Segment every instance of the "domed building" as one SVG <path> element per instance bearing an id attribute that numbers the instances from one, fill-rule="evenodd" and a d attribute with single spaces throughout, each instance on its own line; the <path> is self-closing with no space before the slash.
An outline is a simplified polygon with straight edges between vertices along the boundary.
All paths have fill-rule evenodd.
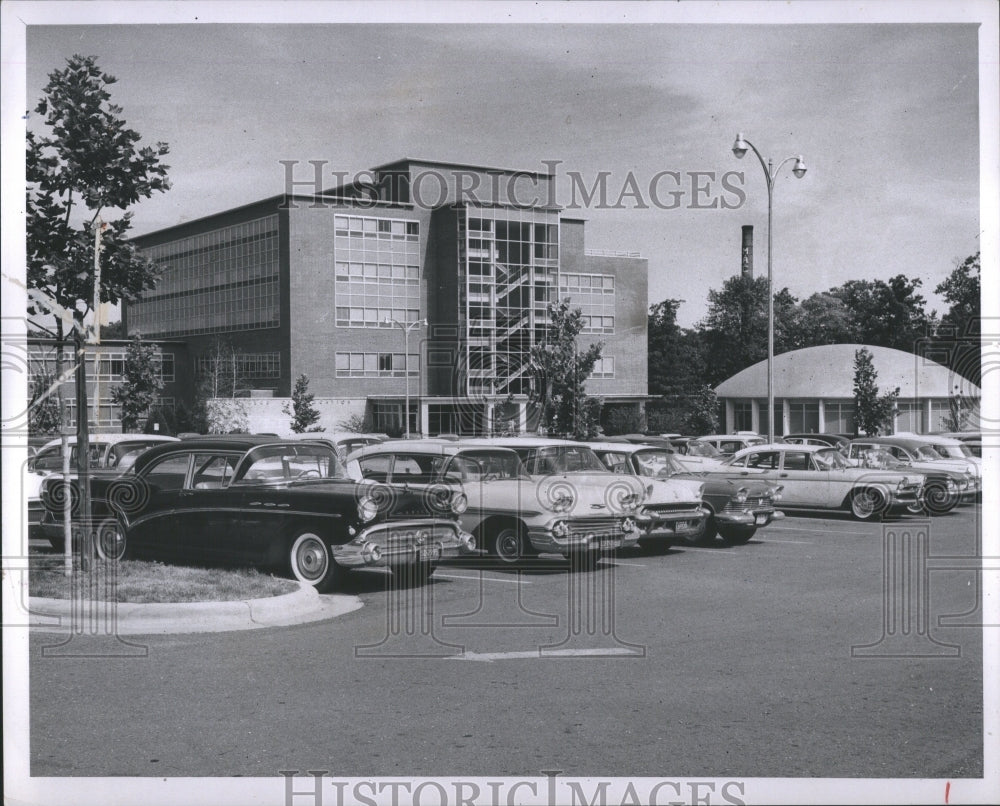
<path id="1" fill-rule="evenodd" d="M 834 344 L 811 347 L 784 353 L 773 357 L 773 393 L 775 401 L 775 434 L 812 432 L 854 434 L 855 430 L 854 377 L 856 352 L 864 347 L 871 353 L 880 395 L 900 388 L 893 432 L 925 433 L 944 430 L 943 421 L 956 405 L 970 411 L 968 427 L 978 428 L 979 387 L 936 361 L 892 348 L 855 344 Z M 765 434 L 767 399 L 767 360 L 746 368 L 717 386 L 714 390 L 725 409 L 725 427 L 728 434 L 742 429 Z"/>

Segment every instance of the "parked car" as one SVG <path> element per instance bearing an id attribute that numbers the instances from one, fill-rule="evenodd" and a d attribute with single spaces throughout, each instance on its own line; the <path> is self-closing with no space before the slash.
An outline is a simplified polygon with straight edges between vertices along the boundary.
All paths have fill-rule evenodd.
<path id="1" fill-rule="evenodd" d="M 601 461 L 590 446 L 584 443 L 525 436 L 493 440 L 515 449 L 529 472 L 541 485 L 547 481 L 557 488 L 585 491 L 593 489 L 596 499 L 610 502 L 619 497 L 642 504 L 634 514 L 639 538 L 648 544 L 661 544 L 664 538 L 702 537 L 708 512 L 702 508 L 700 483 L 678 480 L 678 484 L 668 486 L 648 484 L 630 474 L 613 474 Z M 610 443 L 614 445 L 628 445 L 632 443 Z"/>
<path id="2" fill-rule="evenodd" d="M 938 435 L 959 440 L 968 446 L 973 456 L 982 458 L 982 446 L 983 442 L 982 433 L 978 431 L 975 432 L 965 431 L 959 432 L 945 432 Z"/>
<path id="3" fill-rule="evenodd" d="M 947 513 L 959 505 L 964 497 L 975 497 L 975 483 L 971 474 L 957 472 L 941 468 L 936 463 L 930 462 L 926 463 L 902 461 L 895 457 L 884 445 L 861 449 L 861 446 L 852 446 L 854 450 L 854 456 L 848 460 L 859 467 L 895 470 L 906 472 L 918 472 L 924 477 L 923 492 L 924 509 L 929 514 L 934 515 Z"/>
<path id="4" fill-rule="evenodd" d="M 894 435 L 882 437 L 860 437 L 852 441 L 849 451 L 849 458 L 858 462 L 861 453 L 874 447 L 882 447 L 902 462 L 919 471 L 928 470 L 935 471 L 946 470 L 961 474 L 967 474 L 973 482 L 971 489 L 966 489 L 963 493 L 963 498 L 972 499 L 981 493 L 981 466 L 973 457 L 949 458 L 943 457 L 934 446 L 921 436 L 906 436 Z"/>
<path id="5" fill-rule="evenodd" d="M 682 465 L 673 453 L 662 448 L 648 446 L 593 442 L 591 446 L 599 458 L 612 472 L 654 479 L 658 485 L 675 486 L 678 482 L 697 483 L 702 486 L 702 507 L 708 511 L 703 533 L 687 532 L 680 535 L 681 540 L 689 544 L 710 543 L 718 539 L 727 544 L 744 544 L 752 538 L 757 529 L 785 516 L 775 509 L 775 502 L 781 498 L 779 485 L 760 480 L 749 479 L 739 482 L 723 477 L 690 470 Z M 672 506 L 668 503 L 663 505 L 664 511 L 672 517 L 684 513 L 677 503 Z M 646 539 L 640 538 L 640 544 L 656 537 L 674 537 L 673 530 L 668 528 L 665 534 L 653 532 Z M 654 504 L 647 502 L 643 508 L 657 513 Z"/>
<path id="6" fill-rule="evenodd" d="M 848 437 L 839 434 L 827 433 L 790 433 L 781 437 L 782 441 L 794 444 L 805 444 L 834 447 L 846 454 L 850 441 Z"/>
<path id="7" fill-rule="evenodd" d="M 109 472 L 114 475 L 130 467 L 142 452 L 155 445 L 177 441 L 175 437 L 136 433 L 118 434 L 91 434 L 88 440 L 88 467 L 94 472 Z M 24 483 L 27 506 L 29 537 L 38 537 L 42 534 L 39 528 L 44 510 L 40 496 L 42 480 L 52 472 L 61 472 L 63 468 L 62 437 L 47 440 L 29 460 Z M 77 437 L 73 436 L 66 438 L 70 449 L 70 476 L 75 478 L 78 452 L 76 448 Z M 62 548 L 61 534 L 57 547 Z"/>
<path id="8" fill-rule="evenodd" d="M 509 565 L 542 553 L 557 553 L 567 557 L 578 555 L 583 565 L 592 564 L 606 551 L 635 545 L 638 534 L 634 520 L 638 503 L 607 497 L 605 485 L 565 484 L 549 478 L 535 479 L 528 472 L 517 452 L 508 447 L 431 439 L 414 441 L 393 441 L 366 447 L 348 455 L 347 473 L 357 480 L 368 480 L 397 487 L 433 491 L 442 487 L 463 490 L 469 504 L 460 517 L 460 523 L 495 560 Z M 639 497 L 643 488 L 632 491 Z"/>
<path id="9" fill-rule="evenodd" d="M 982 476 L 982 461 L 980 456 L 976 456 L 968 442 L 950 436 L 935 434 L 908 434 L 900 431 L 896 436 L 908 437 L 916 441 L 930 446 L 943 458 L 948 460 L 965 461 L 973 465 L 977 475 Z"/>
<path id="10" fill-rule="evenodd" d="M 473 549 L 474 539 L 460 528 L 457 518 L 464 502 L 460 497 L 443 499 L 436 515 L 428 515 L 426 495 L 409 491 L 390 491 L 383 486 L 356 483 L 348 477 L 334 450 L 328 445 L 258 436 L 193 438 L 152 448 L 140 456 L 130 470 L 116 478 L 94 477 L 90 484 L 97 532 L 96 549 L 101 558 L 118 559 L 134 555 L 208 560 L 284 569 L 304 584 L 325 592 L 338 586 L 346 568 L 385 567 L 418 585 L 431 576 L 439 561 Z M 56 536 L 63 535 L 61 499 L 68 493 L 59 476 L 50 476 L 43 484 L 42 496 L 46 509 L 42 527 Z"/>
<path id="11" fill-rule="evenodd" d="M 923 478 L 920 474 L 855 467 L 836 449 L 828 447 L 782 443 L 769 443 L 740 450 L 728 463 L 726 470 L 732 478 L 748 478 L 756 475 L 782 485 L 782 509 L 827 510 L 847 510 L 858 520 L 871 520 L 893 512 L 920 512 L 923 506 L 922 497 Z"/>
<path id="12" fill-rule="evenodd" d="M 727 457 L 723 454 L 712 444 L 692 437 L 678 437 L 670 439 L 670 444 L 676 455 L 675 457 L 686 469 L 698 471 L 705 471 L 717 469 Z"/>
<path id="13" fill-rule="evenodd" d="M 766 443 L 766 439 L 756 434 L 748 432 L 733 434 L 715 434 L 700 436 L 696 439 L 700 442 L 711 444 L 726 458 L 730 457 L 740 450 L 749 447 Z"/>
<path id="14" fill-rule="evenodd" d="M 342 462 L 346 459 L 347 455 L 360 448 L 370 445 L 382 443 L 390 439 L 389 435 L 369 433 L 306 432 L 292 435 L 286 438 L 299 440 L 320 441 L 333 446 Z"/>

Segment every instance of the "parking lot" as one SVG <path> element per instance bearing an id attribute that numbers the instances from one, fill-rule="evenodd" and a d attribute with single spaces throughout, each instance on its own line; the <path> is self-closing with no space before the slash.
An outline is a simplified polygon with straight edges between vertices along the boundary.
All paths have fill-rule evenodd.
<path id="1" fill-rule="evenodd" d="M 539 775 L 546 769 L 567 775 L 797 777 L 977 777 L 982 775 L 982 643 L 978 576 L 972 569 L 978 552 L 979 508 L 966 506 L 940 518 L 861 523 L 842 517 L 796 516 L 766 527 L 746 545 L 727 548 L 677 547 L 661 556 L 631 550 L 601 561 L 595 570 L 567 574 L 567 563 L 544 558 L 517 571 L 466 560 L 443 565 L 425 588 L 394 590 L 379 570 L 353 574 L 345 592 L 361 598 L 364 608 L 329 622 L 240 633 L 141 637 L 145 656 L 117 652 L 112 642 L 92 638 L 96 656 L 71 662 L 42 653 L 56 638 L 38 633 L 31 637 L 32 775 L 147 776 L 276 776 L 280 770 L 336 770 L 339 776 Z"/>

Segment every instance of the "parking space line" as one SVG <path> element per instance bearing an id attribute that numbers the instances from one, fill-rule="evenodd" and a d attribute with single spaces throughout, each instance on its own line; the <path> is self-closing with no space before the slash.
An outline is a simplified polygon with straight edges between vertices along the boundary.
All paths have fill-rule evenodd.
<path id="1" fill-rule="evenodd" d="M 810 529 L 806 528 L 778 527 L 768 526 L 769 531 L 809 532 L 815 533 L 828 534 L 832 533 L 841 534 L 867 535 L 872 534 L 869 532 L 863 532 L 837 529 L 831 530 Z"/>
<path id="2" fill-rule="evenodd" d="M 470 575 L 442 573 L 438 570 L 433 576 L 433 578 L 465 579 L 468 580 L 480 580 L 492 582 L 505 582 L 511 584 L 521 584 L 526 585 L 533 583 L 529 581 L 523 580 L 519 574 L 516 579 L 498 578 L 482 575 Z"/>
<path id="3" fill-rule="evenodd" d="M 705 552 L 722 556 L 737 557 L 741 555 L 723 549 L 707 548 L 701 548 L 689 546 L 680 547 L 680 551 L 685 552 L 690 551 L 701 552 Z"/>
<path id="4" fill-rule="evenodd" d="M 646 567 L 647 564 L 643 563 L 638 563 L 623 561 L 616 559 L 612 560 L 612 562 L 615 566 L 619 565 L 637 567 Z"/>
<path id="5" fill-rule="evenodd" d="M 810 545 L 814 546 L 818 544 L 814 541 L 801 541 L 780 539 L 768 538 L 761 538 L 761 542 L 783 543 L 795 544 Z"/>

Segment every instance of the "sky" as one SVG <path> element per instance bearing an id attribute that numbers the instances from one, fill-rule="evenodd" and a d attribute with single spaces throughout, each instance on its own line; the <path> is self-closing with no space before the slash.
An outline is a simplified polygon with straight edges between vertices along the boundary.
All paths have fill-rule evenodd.
<path id="1" fill-rule="evenodd" d="M 739 271 L 741 226 L 753 225 L 756 275 L 767 274 L 767 186 L 761 166 L 751 152 L 738 161 L 730 150 L 738 130 L 775 164 L 801 153 L 809 172 L 800 181 L 787 162 L 774 179 L 773 284 L 801 298 L 853 279 L 920 278 L 929 309 L 948 309 L 934 289 L 957 264 L 980 249 L 979 26 L 967 23 L 852 23 L 845 12 L 816 24 L 809 15 L 745 14 L 710 24 L 676 22 L 670 5 L 635 10 L 638 22 L 621 24 L 615 4 L 600 4 L 564 21 L 462 24 L 463 14 L 422 15 L 428 22 L 353 24 L 63 24 L 57 13 L 26 29 L 26 108 L 34 108 L 50 73 L 74 54 L 95 55 L 101 68 L 118 78 L 111 96 L 146 142 L 168 142 L 171 190 L 134 206 L 134 233 L 141 234 L 281 193 L 284 187 L 283 160 L 298 160 L 309 177 L 308 160 L 324 160 L 329 170 L 353 174 L 405 157 L 540 171 L 557 160 L 557 198 L 571 216 L 587 219 L 587 248 L 636 251 L 649 260 L 649 303 L 680 298 L 679 324 L 693 327 L 706 313 L 708 292 Z M 584 203 L 580 182 L 588 191 L 605 171 L 606 204 Z"/>

